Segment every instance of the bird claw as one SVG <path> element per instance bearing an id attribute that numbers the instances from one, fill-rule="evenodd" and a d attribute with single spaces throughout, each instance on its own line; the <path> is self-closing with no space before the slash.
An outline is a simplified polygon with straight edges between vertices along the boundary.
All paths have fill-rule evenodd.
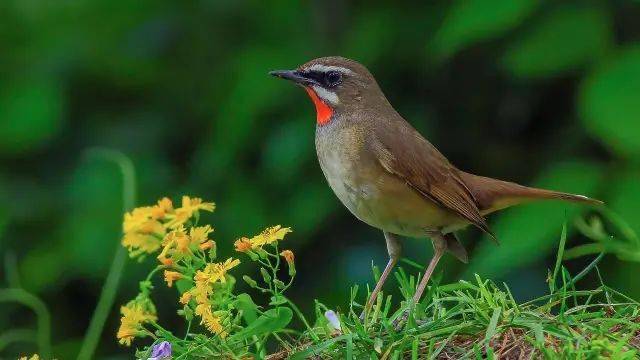
<path id="1" fill-rule="evenodd" d="M 408 319 L 409 314 L 409 310 L 404 310 L 402 314 L 392 322 L 392 325 L 396 331 L 400 331 L 406 323 Z"/>

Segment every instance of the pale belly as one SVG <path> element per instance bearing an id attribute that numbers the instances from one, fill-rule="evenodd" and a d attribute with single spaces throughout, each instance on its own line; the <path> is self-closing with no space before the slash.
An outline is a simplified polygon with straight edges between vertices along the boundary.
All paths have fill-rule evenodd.
<path id="1" fill-rule="evenodd" d="M 370 225 L 385 231 L 400 235 L 414 237 L 423 237 L 431 231 L 443 231 L 448 232 L 448 228 L 464 226 L 464 222 L 450 212 L 440 207 L 414 190 L 397 177 L 387 172 L 372 158 L 361 153 L 344 153 L 345 149 L 333 146 L 318 152 L 321 168 L 330 186 L 339 199 L 357 218 Z"/>

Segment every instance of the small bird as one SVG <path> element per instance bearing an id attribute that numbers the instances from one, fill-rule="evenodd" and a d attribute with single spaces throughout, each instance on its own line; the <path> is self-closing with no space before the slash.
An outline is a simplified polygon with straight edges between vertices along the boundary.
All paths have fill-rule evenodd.
<path id="1" fill-rule="evenodd" d="M 507 207 L 538 199 L 554 199 L 597 204 L 602 202 L 584 196 L 522 186 L 514 183 L 471 174 L 458 169 L 394 109 L 367 68 L 356 61 L 341 57 L 324 57 L 309 61 L 296 69 L 272 71 L 271 75 L 292 81 L 304 88 L 315 105 L 317 116 L 315 143 L 319 163 L 329 185 L 343 205 L 360 220 L 383 231 L 389 256 L 389 260 L 366 305 L 363 314 L 370 309 L 385 282 L 401 255 L 402 245 L 399 236 L 431 238 L 434 254 L 414 294 L 413 302 L 419 301 L 440 258 L 447 251 L 464 263 L 468 262 L 468 253 L 453 233 L 471 224 L 496 239 L 485 219 L 486 215 Z"/>

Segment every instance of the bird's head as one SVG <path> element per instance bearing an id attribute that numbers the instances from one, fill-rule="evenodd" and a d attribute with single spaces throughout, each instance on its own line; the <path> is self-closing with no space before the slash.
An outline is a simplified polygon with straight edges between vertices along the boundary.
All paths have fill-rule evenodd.
<path id="1" fill-rule="evenodd" d="M 379 96 L 386 101 L 375 80 L 369 71 L 362 65 L 356 61 L 341 57 L 324 57 L 309 61 L 294 70 L 280 70 L 269 72 L 274 76 L 292 81 L 305 89 L 316 106 L 317 116 L 317 122 L 320 126 L 330 123 L 335 114 L 342 112 L 365 107 L 369 101 L 379 100 Z"/>

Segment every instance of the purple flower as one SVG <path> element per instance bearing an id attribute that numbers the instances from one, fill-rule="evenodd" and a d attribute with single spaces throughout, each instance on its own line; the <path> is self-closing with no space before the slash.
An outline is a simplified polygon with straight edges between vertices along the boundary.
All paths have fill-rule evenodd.
<path id="1" fill-rule="evenodd" d="M 339 318 L 336 313 L 332 310 L 328 310 L 324 314 L 329 323 L 335 330 L 339 331 L 341 330 L 341 326 Z"/>
<path id="2" fill-rule="evenodd" d="M 172 354 L 172 348 L 170 343 L 166 341 L 163 341 L 153 346 L 152 351 L 151 357 L 147 359 L 149 360 L 155 360 L 170 359 Z"/>

